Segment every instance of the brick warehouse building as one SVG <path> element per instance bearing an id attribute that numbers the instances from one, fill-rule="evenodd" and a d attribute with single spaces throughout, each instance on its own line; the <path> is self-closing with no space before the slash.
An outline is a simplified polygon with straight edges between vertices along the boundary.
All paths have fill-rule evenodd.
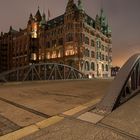
<path id="1" fill-rule="evenodd" d="M 16 31 L 11 26 L 8 33 L 1 33 L 0 38 L 0 73 L 6 71 L 27 65 L 32 63 L 51 62 L 60 63 L 72 66 L 86 74 L 89 78 L 94 77 L 110 77 L 111 70 L 112 64 L 112 47 L 111 32 L 110 28 L 107 23 L 103 10 L 101 10 L 100 15 L 96 15 L 95 20 L 86 14 L 83 8 L 82 1 L 78 0 L 78 4 L 74 4 L 74 0 L 68 0 L 67 6 L 64 14 L 57 17 L 53 19 L 46 21 L 45 13 L 41 14 L 39 9 L 34 17 L 31 13 L 27 24 L 27 28 Z"/>

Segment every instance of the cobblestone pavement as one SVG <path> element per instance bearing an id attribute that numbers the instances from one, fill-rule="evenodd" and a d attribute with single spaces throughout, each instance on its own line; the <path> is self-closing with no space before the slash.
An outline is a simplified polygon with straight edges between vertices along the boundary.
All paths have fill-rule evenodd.
<path id="1" fill-rule="evenodd" d="M 14 131 L 20 129 L 21 127 L 11 121 L 0 115 L 0 136 L 1 136 Z"/>
<path id="2" fill-rule="evenodd" d="M 87 116 L 84 121 L 80 119 L 77 117 L 71 116 L 73 117 L 65 117 L 65 119 L 60 122 L 57 123 L 41 130 L 35 133 L 25 137 L 19 140 L 140 140 L 140 101 L 140 94 L 125 103 L 110 114 L 101 120 L 96 123 L 93 123 L 89 121 L 89 117 Z"/>
<path id="3" fill-rule="evenodd" d="M 5 140 L 4 138 L 9 138 L 7 140 L 11 140 L 11 135 L 14 140 L 77 140 L 140 140 L 140 125 L 139 127 L 140 121 L 140 106 L 139 101 L 140 95 L 138 95 L 127 102 L 118 108 L 110 114 L 97 122 L 88 116 L 84 115 L 88 118 L 80 119 L 80 116 L 87 113 L 92 114 L 91 108 L 86 108 L 89 110 L 83 110 L 82 112 L 75 114 L 78 111 L 94 103 L 104 95 L 111 81 L 109 80 L 100 80 L 74 81 L 64 81 L 60 82 L 58 81 L 51 83 L 51 82 L 39 84 L 38 83 L 14 85 L 0 87 L 0 114 L 5 117 L 0 118 L 0 136 L 13 131 L 16 133 L 11 133 L 0 138 L 1 140 Z M 56 115 L 48 119 L 39 114 L 42 113 L 52 115 Z M 18 131 L 15 131 L 22 126 L 23 128 Z M 91 123 L 90 119 L 93 121 Z M 24 127 L 29 125 L 29 127 Z M 24 128 L 28 128 L 26 130 Z"/>
<path id="4" fill-rule="evenodd" d="M 72 81 L 74 80 L 66 81 L 55 81 L 36 83 L 37 82 L 11 85 L 0 86 L 0 99 L 5 99 L 7 100 L 14 105 L 19 105 L 20 107 L 25 108 L 29 110 L 29 108 L 35 111 L 41 112 L 47 115 L 52 116 L 68 110 L 82 104 L 94 99 L 101 98 L 105 93 L 112 80 L 101 80 L 96 79 L 92 80 L 82 80 Z M 3 112 L 2 108 L 0 106 L 0 112 Z"/>
<path id="5" fill-rule="evenodd" d="M 34 124 L 43 120 L 47 118 L 48 117 L 56 115 L 66 111 L 95 99 L 100 99 L 104 94 L 112 80 L 102 79 L 103 80 L 96 79 L 92 79 L 94 80 L 83 80 L 55 81 L 48 81 L 17 83 L 0 85 L 0 115 L 4 116 L 0 118 L 0 135 L 4 135 L 5 134 L 16 130 L 20 128 L 21 127 L 25 127 L 29 125 Z"/>
<path id="6" fill-rule="evenodd" d="M 66 119 L 56 124 L 46 128 L 33 134 L 28 136 L 21 139 L 19 140 L 135 140 L 135 139 L 119 134 L 114 132 L 114 131 L 107 128 L 104 128 L 93 124 L 78 120 L 74 119 Z"/>

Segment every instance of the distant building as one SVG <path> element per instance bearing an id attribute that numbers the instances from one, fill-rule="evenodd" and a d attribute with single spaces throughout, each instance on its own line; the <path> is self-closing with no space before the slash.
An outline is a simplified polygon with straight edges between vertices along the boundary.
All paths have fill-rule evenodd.
<path id="1" fill-rule="evenodd" d="M 120 67 L 116 66 L 117 67 L 112 67 L 111 70 L 111 76 L 114 77 L 116 76 L 120 69 Z"/>
<path id="2" fill-rule="evenodd" d="M 100 15 L 96 15 L 96 18 L 94 19 L 87 15 L 83 8 L 82 1 L 78 0 L 78 4 L 74 4 L 74 0 L 68 0 L 67 6 L 64 14 L 57 17 L 53 19 L 46 21 L 46 17 L 45 13 L 41 14 L 39 9 L 34 17 L 31 13 L 27 24 L 27 28 L 17 31 L 10 27 L 9 33 L 1 33 L 0 38 L 0 72 L 2 72 L 13 69 L 33 63 L 47 62 L 60 63 L 72 66 L 86 74 L 89 78 L 96 77 L 111 77 L 112 57 L 112 48 L 111 31 L 106 18 L 102 9 L 101 10 Z M 47 15 L 50 16 L 50 14 Z"/>

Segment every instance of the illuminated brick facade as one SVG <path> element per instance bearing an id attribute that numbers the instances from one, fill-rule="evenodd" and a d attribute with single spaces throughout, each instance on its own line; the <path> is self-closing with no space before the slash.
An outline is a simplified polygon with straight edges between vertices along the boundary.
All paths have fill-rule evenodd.
<path id="1" fill-rule="evenodd" d="M 46 21 L 46 17 L 44 13 L 41 16 L 39 9 L 34 17 L 31 13 L 26 29 L 18 31 L 13 30 L 11 26 L 8 33 L 1 33 L 0 40 L 0 72 L 1 72 L 13 69 L 33 63 L 46 62 L 54 62 L 69 65 L 78 69 L 84 73 L 89 77 L 110 77 L 112 58 L 112 50 L 111 31 L 107 23 L 107 22 L 102 9 L 100 15 L 96 16 L 95 20 L 86 14 L 83 8 L 81 0 L 78 0 L 78 4 L 76 5 L 73 0 L 69 0 L 64 14 L 55 18 L 51 20 Z"/>

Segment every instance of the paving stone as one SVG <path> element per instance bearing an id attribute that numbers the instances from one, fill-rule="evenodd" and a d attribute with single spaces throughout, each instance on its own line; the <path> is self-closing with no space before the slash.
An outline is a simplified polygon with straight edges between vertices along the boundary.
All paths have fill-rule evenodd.
<path id="1" fill-rule="evenodd" d="M 20 129 L 21 127 L 11 121 L 4 117 L 0 115 L 0 136 L 1 136 L 14 131 Z"/>
<path id="2" fill-rule="evenodd" d="M 31 135 L 25 137 L 19 140 L 136 140 L 127 136 L 121 135 L 109 129 L 98 126 L 82 121 L 74 119 L 68 120 L 70 119 L 66 119 L 54 125 L 50 126 L 35 133 Z"/>
<path id="3" fill-rule="evenodd" d="M 89 122 L 96 124 L 97 123 L 102 119 L 103 119 L 103 116 L 90 112 L 87 112 L 83 114 L 78 117 L 78 119 Z"/>

